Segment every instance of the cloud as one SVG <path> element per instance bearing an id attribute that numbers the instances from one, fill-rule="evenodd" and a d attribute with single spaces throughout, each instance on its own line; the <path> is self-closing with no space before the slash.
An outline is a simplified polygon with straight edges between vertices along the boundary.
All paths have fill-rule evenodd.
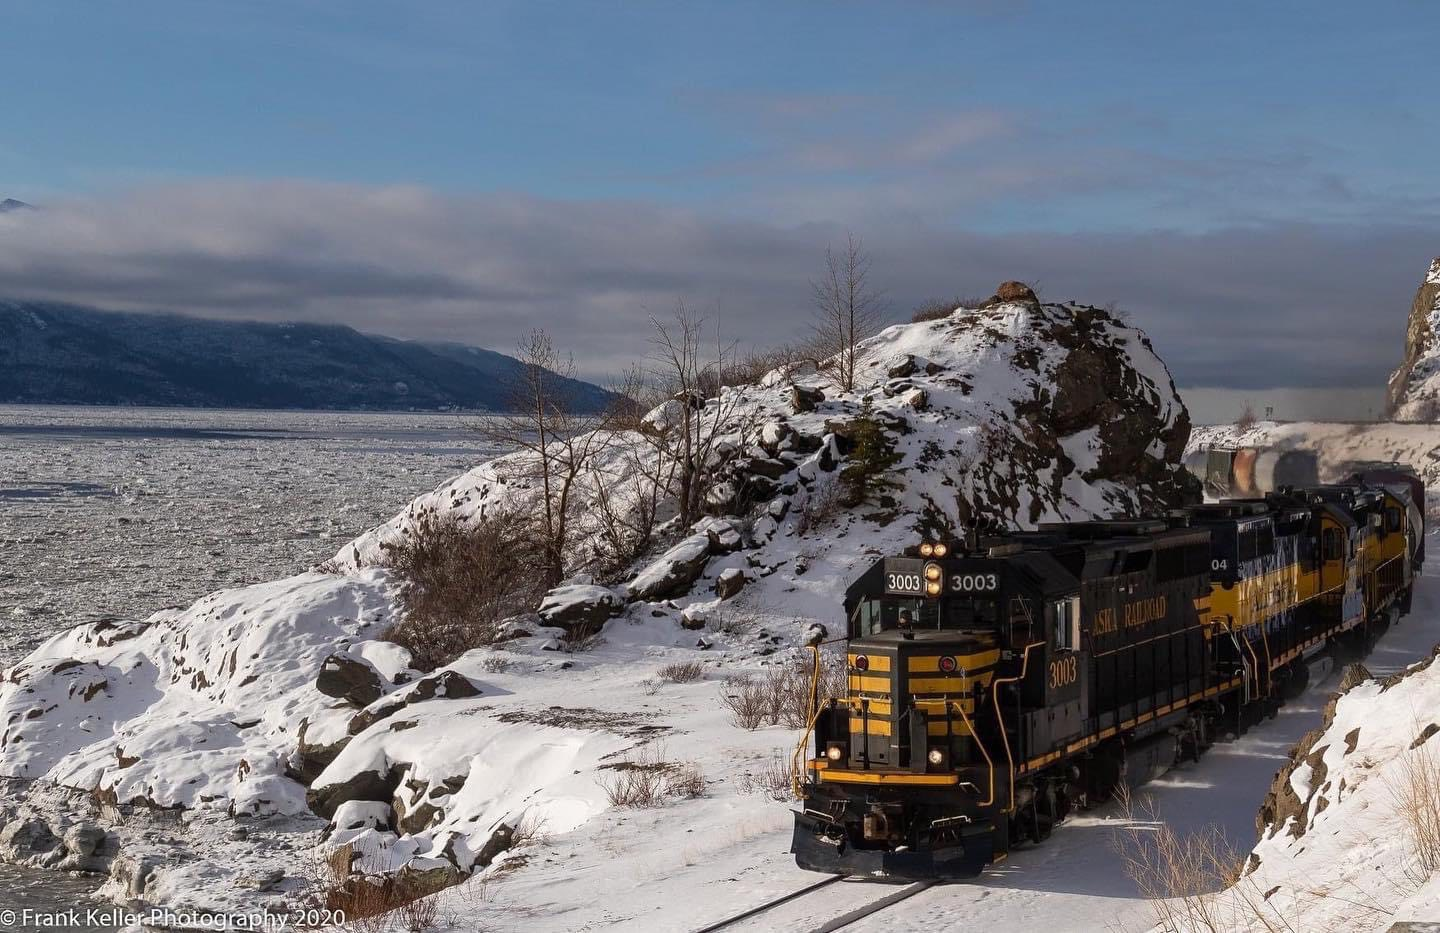
<path id="1" fill-rule="evenodd" d="M 717 314 L 729 336 L 760 345 L 792 339 L 805 331 L 809 285 L 827 243 L 845 232 L 829 224 L 788 225 L 639 203 L 563 201 L 514 196 L 453 196 L 413 187 L 373 188 L 300 182 L 224 181 L 153 187 L 117 195 L 46 203 L 42 210 L 0 216 L 0 295 L 127 309 L 162 309 L 220 318 L 325 321 L 402 337 L 447 339 L 509 350 L 528 328 L 543 326 L 574 352 L 587 374 L 610 373 L 644 354 L 649 315 L 665 315 L 679 298 Z M 1423 226 L 1266 224 L 1201 233 L 984 233 L 880 220 L 859 230 L 873 258 L 873 272 L 899 320 L 921 300 L 941 296 L 988 295 L 1003 278 L 1037 280 L 1046 299 L 1114 303 L 1149 334 L 1181 384 L 1259 392 L 1272 387 L 1362 387 L 1373 392 L 1400 357 L 1410 297 L 1436 246 L 1432 229 Z"/>

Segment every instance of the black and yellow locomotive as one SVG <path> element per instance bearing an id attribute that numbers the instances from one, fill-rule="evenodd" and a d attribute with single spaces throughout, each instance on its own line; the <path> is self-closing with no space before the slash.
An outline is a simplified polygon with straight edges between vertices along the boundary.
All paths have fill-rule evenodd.
<path id="1" fill-rule="evenodd" d="M 1162 520 L 1095 521 L 1045 525 L 1036 530 L 970 540 L 964 547 L 934 541 L 873 565 L 845 593 L 847 696 L 815 704 L 813 756 L 806 754 L 792 849 L 801 867 L 828 873 L 920 878 L 972 877 L 1023 841 L 1040 842 L 1072 810 L 1097 803 L 1122 784 L 1136 786 L 1272 713 L 1336 658 L 1360 655 L 1397 616 L 1407 610 L 1423 532 L 1407 486 L 1354 483 L 1278 491 L 1262 499 L 1224 501 L 1178 511 Z"/>

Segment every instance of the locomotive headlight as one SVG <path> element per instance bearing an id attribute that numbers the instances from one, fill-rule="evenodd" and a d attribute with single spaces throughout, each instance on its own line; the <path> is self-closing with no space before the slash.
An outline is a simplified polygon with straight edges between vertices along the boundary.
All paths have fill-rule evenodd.
<path id="1" fill-rule="evenodd" d="M 826 755 L 827 759 L 831 761 L 839 761 L 844 757 L 845 749 L 843 744 L 839 743 L 831 743 L 827 746 Z"/>
<path id="2" fill-rule="evenodd" d="M 927 564 L 924 569 L 924 576 L 927 581 L 940 581 L 942 574 L 942 570 L 938 565 L 932 564 Z"/>
<path id="3" fill-rule="evenodd" d="M 933 554 L 933 545 L 928 542 L 920 544 L 919 551 L 922 557 L 931 557 Z"/>
<path id="4" fill-rule="evenodd" d="M 928 753 L 927 758 L 930 764 L 938 766 L 944 762 L 945 756 L 944 750 L 940 748 L 931 748 Z"/>
<path id="5" fill-rule="evenodd" d="M 955 672 L 958 666 L 956 659 L 952 656 L 941 656 L 938 661 L 938 668 L 940 672 L 948 674 Z"/>
<path id="6" fill-rule="evenodd" d="M 949 549 L 945 543 L 936 543 L 933 545 L 932 552 L 933 556 L 937 558 L 943 558 L 948 555 Z"/>
<path id="7" fill-rule="evenodd" d="M 853 661 L 853 665 L 856 670 L 863 671 L 868 670 L 869 664 L 868 657 L 864 655 L 857 655 Z"/>
<path id="8" fill-rule="evenodd" d="M 928 582 L 926 585 L 926 591 L 929 596 L 939 596 L 942 588 L 940 582 Z"/>

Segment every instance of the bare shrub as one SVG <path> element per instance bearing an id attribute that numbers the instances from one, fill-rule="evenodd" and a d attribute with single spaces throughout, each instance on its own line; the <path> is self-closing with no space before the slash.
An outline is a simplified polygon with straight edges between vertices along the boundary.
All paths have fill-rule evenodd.
<path id="1" fill-rule="evenodd" d="M 733 722 L 742 729 L 753 730 L 770 723 L 771 700 L 764 682 L 748 676 L 728 677 L 722 685 L 721 702 L 731 713 Z"/>
<path id="2" fill-rule="evenodd" d="M 1122 785 L 1115 790 L 1128 826 L 1117 835 L 1115 842 L 1123 867 L 1149 905 L 1158 930 L 1168 933 L 1226 933 L 1235 929 L 1290 930 L 1294 928 L 1244 874 L 1245 860 L 1229 842 L 1219 827 L 1213 825 L 1195 834 L 1181 835 L 1150 811 L 1143 811 L 1137 816 L 1127 789 Z"/>
<path id="3" fill-rule="evenodd" d="M 547 844 L 549 836 L 545 831 L 543 818 L 527 812 L 518 822 L 511 834 L 508 850 L 512 850 Z"/>
<path id="4" fill-rule="evenodd" d="M 729 601 L 710 611 L 706 624 L 708 630 L 722 634 L 737 635 L 747 634 L 755 629 L 759 623 L 759 614 L 744 603 L 744 596 L 737 600 Z"/>
<path id="5" fill-rule="evenodd" d="M 694 762 L 678 763 L 666 776 L 666 792 L 668 796 L 686 799 L 696 799 L 705 795 L 707 785 L 700 767 Z"/>
<path id="6" fill-rule="evenodd" d="M 346 844 L 315 858 L 305 874 L 303 887 L 293 898 L 295 906 L 300 909 L 325 910 L 343 913 L 345 920 L 344 927 L 357 933 L 388 933 L 397 918 L 394 912 L 404 907 L 407 900 L 392 879 L 366 876 L 351 870 L 356 854 L 352 845 Z"/>
<path id="7" fill-rule="evenodd" d="M 1252 406 L 1247 402 L 1244 406 L 1241 414 L 1237 419 L 1234 426 L 1241 431 L 1247 431 L 1254 427 L 1258 422 L 1258 418 Z"/>
<path id="8" fill-rule="evenodd" d="M 592 628 L 585 626 L 575 626 L 565 630 L 559 637 L 562 650 L 570 654 L 588 652 L 604 642 L 599 628 Z"/>
<path id="9" fill-rule="evenodd" d="M 753 385 L 774 370 L 783 368 L 790 370 L 808 361 L 809 355 L 806 347 L 790 344 L 786 344 L 771 349 L 761 350 L 751 350 L 730 360 L 719 376 L 719 387 Z"/>
<path id="10" fill-rule="evenodd" d="M 796 508 L 794 529 L 796 534 L 803 535 L 831 524 L 844 510 L 847 497 L 847 485 L 835 477 L 827 477 L 818 480 L 811 486 Z"/>
<path id="11" fill-rule="evenodd" d="M 808 727 L 812 711 L 813 659 L 806 655 L 789 664 L 769 668 L 759 675 L 745 675 L 729 678 L 723 683 L 721 704 L 731 711 L 733 723 L 750 731 L 769 725 L 780 725 L 798 729 Z M 836 657 L 822 653 L 819 677 L 820 700 L 844 696 L 846 691 L 846 673 L 843 661 Z"/>
<path id="12" fill-rule="evenodd" d="M 438 897 L 431 896 L 408 901 L 400 907 L 398 913 L 402 927 L 409 933 L 423 933 L 437 926 L 440 916 Z"/>
<path id="13" fill-rule="evenodd" d="M 912 323 L 918 323 L 946 318 L 958 308 L 977 308 L 981 303 L 983 299 L 973 298 L 955 297 L 950 299 L 931 299 L 923 302 L 916 307 L 911 317 Z"/>
<path id="14" fill-rule="evenodd" d="M 1426 872 L 1432 874 L 1440 869 L 1440 758 L 1424 744 L 1400 757 L 1395 775 L 1387 776 L 1386 783 L 1393 805 L 1419 862 Z"/>
<path id="15" fill-rule="evenodd" d="M 771 799 L 781 802 L 786 802 L 796 799 L 795 790 L 795 775 L 790 757 L 777 750 L 772 756 L 742 773 L 737 780 L 737 787 L 741 794 L 762 793 Z"/>
<path id="16" fill-rule="evenodd" d="M 691 683 L 704 679 L 706 670 L 705 665 L 699 661 L 675 662 L 661 667 L 658 672 L 660 679 L 674 683 Z"/>
<path id="17" fill-rule="evenodd" d="M 470 649 L 495 643 L 499 636 L 498 622 L 534 606 L 542 595 L 530 533 L 531 523 L 519 513 L 494 512 L 476 521 L 467 522 L 450 513 L 422 515 L 399 541 L 382 544 L 386 565 L 398 576 L 401 619 L 383 637 L 410 650 L 415 667 L 427 671 L 450 662 Z"/>
<path id="18" fill-rule="evenodd" d="M 492 673 L 503 673 L 509 671 L 513 665 L 512 659 L 500 654 L 488 654 L 481 660 L 481 667 L 484 671 Z"/>
<path id="19" fill-rule="evenodd" d="M 704 795 L 705 782 L 698 765 L 691 763 L 675 763 L 666 761 L 663 747 L 656 744 L 638 746 L 622 761 L 604 767 L 615 772 L 614 777 L 598 781 L 612 807 L 639 809 L 658 806 L 668 798 L 692 798 Z"/>

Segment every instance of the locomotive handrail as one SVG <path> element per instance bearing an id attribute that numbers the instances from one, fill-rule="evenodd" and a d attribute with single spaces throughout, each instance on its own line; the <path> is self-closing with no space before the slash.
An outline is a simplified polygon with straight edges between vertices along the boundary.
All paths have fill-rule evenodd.
<path id="1" fill-rule="evenodd" d="M 1031 642 L 1023 648 L 1021 669 L 1018 675 L 1007 678 L 996 678 L 992 680 L 992 697 L 997 723 L 1000 728 L 1001 736 L 1007 759 L 1010 787 L 1009 802 L 1013 804 L 1014 796 L 1015 764 L 1014 756 L 1008 741 L 1008 736 L 1003 718 L 999 696 L 999 686 L 1003 683 L 1012 683 L 1023 679 L 1028 669 L 1028 661 L 1031 649 L 1041 646 L 1044 642 Z"/>
<path id="2" fill-rule="evenodd" d="M 800 776 L 800 764 L 807 748 L 809 740 L 821 711 L 818 697 L 820 666 L 820 644 L 812 645 L 814 662 L 812 672 L 812 682 L 809 697 L 807 724 L 792 756 L 791 769 L 791 778 L 792 790 L 798 799 L 804 799 L 803 786 Z"/>
<path id="3" fill-rule="evenodd" d="M 994 803 L 995 793 L 995 769 L 993 761 L 984 743 L 977 730 L 970 721 L 963 707 L 963 703 L 955 703 L 955 707 L 967 729 L 977 744 L 986 762 L 989 775 L 989 797 L 979 805 L 986 808 Z M 947 698 L 946 702 L 948 707 L 950 701 Z"/>

